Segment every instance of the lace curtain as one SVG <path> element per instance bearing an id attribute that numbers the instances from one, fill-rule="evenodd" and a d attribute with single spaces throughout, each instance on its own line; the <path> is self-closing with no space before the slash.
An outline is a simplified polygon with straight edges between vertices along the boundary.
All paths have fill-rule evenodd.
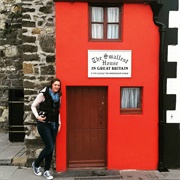
<path id="1" fill-rule="evenodd" d="M 139 108 L 140 102 L 140 88 L 121 88 L 121 108 Z"/>

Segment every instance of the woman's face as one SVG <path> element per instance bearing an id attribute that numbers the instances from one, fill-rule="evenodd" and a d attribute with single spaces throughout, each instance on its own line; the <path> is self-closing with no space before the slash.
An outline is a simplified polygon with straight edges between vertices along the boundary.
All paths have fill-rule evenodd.
<path id="1" fill-rule="evenodd" d="M 52 90 L 54 93 L 58 92 L 58 91 L 60 88 L 60 82 L 59 81 L 55 81 L 52 85 Z"/>

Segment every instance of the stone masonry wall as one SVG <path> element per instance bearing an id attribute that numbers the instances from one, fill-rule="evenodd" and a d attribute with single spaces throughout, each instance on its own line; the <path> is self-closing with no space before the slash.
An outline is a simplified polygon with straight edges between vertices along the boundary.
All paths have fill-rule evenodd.
<path id="1" fill-rule="evenodd" d="M 8 92 L 9 88 L 22 88 L 23 86 L 23 82 L 22 61 L 23 63 L 22 54 L 22 11 L 21 0 L 1 0 L 0 3 L 0 130 L 8 130 Z"/>
<path id="2" fill-rule="evenodd" d="M 42 89 L 50 80 L 55 74 L 55 23 L 54 4 L 52 0 L 22 0 L 23 6 L 22 21 L 22 26 L 23 32 L 22 36 L 23 58 L 23 69 L 24 79 L 23 84 L 25 97 L 24 116 L 24 123 L 27 130 L 28 131 L 25 137 L 25 144 L 27 148 L 27 165 L 30 165 L 35 156 L 37 156 L 42 147 L 42 144 L 37 131 L 36 126 L 35 118 L 32 114 L 30 107 L 34 99 L 37 95 L 40 89 Z"/>
<path id="3" fill-rule="evenodd" d="M 30 107 L 34 99 L 37 95 L 40 89 L 44 87 L 55 74 L 55 12 L 53 0 L 1 0 L 0 3 L 0 97 L 1 95 L 0 104 L 0 130 L 7 130 L 8 120 L 8 89 L 12 87 L 24 89 L 24 123 L 26 131 L 25 140 L 24 140 L 26 147 L 27 161 L 26 166 L 30 165 L 32 161 L 37 155 L 42 148 L 42 144 L 37 131 L 35 118 L 32 113 Z"/>

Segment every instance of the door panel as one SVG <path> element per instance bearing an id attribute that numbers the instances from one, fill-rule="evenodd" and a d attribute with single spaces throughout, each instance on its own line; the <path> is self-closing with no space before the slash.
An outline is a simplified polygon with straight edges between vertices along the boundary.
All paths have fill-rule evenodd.
<path id="1" fill-rule="evenodd" d="M 74 167 L 102 167 L 106 166 L 106 155 L 107 133 L 107 87 L 67 87 L 67 158 L 68 162 L 67 163 L 69 168 Z"/>

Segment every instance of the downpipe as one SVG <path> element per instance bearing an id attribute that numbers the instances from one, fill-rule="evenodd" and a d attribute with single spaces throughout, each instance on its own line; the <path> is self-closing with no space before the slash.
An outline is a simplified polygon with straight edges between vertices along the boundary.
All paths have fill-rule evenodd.
<path id="1" fill-rule="evenodd" d="M 159 116 L 158 114 L 159 122 L 158 126 L 159 134 L 159 149 L 158 170 L 161 172 L 165 172 L 169 170 L 165 167 L 164 166 L 164 128 L 166 121 L 166 112 L 163 107 L 164 101 L 164 97 L 163 97 L 166 92 L 166 80 L 164 77 L 164 65 L 166 61 L 167 49 L 165 42 L 165 40 L 167 29 L 164 23 L 158 21 L 157 18 L 160 10 L 162 6 L 162 4 L 152 4 L 149 6 L 151 6 L 153 13 L 153 20 L 155 24 L 155 25 L 159 27 L 160 43 L 159 48 L 160 52 L 159 53 L 159 106 L 158 104 L 159 112 Z"/>

